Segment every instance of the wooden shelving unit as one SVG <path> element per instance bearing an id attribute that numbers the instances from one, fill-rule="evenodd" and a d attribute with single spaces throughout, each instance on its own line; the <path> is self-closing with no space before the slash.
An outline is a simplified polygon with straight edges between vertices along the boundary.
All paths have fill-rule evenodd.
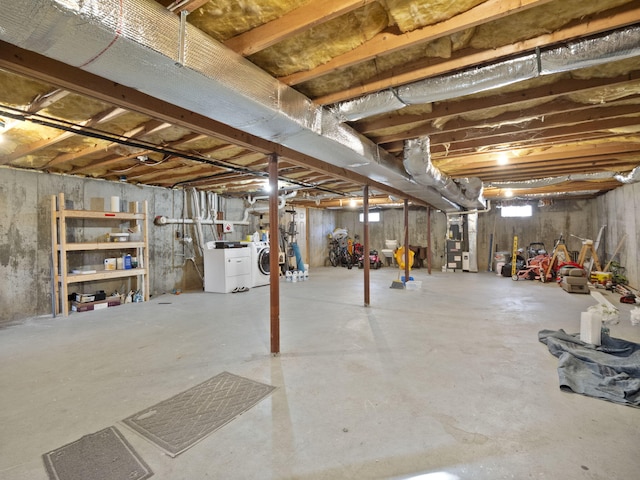
<path id="1" fill-rule="evenodd" d="M 137 288 L 141 290 L 142 295 L 145 301 L 149 301 L 149 260 L 148 237 L 148 222 L 147 201 L 142 202 L 142 211 L 130 213 L 124 212 L 110 212 L 66 209 L 65 204 L 64 193 L 60 193 L 51 197 L 52 261 L 55 302 L 55 314 L 68 315 L 69 309 L 68 297 L 69 293 L 69 285 L 73 284 L 130 277 L 137 277 Z M 92 219 L 105 222 L 105 226 L 128 221 L 134 223 L 142 235 L 142 241 L 122 242 L 86 242 L 76 243 L 67 241 L 68 219 Z M 110 270 L 97 270 L 92 273 L 86 273 L 74 274 L 69 272 L 68 257 L 68 252 L 110 251 L 108 250 L 127 251 L 135 252 L 138 262 L 138 267 L 130 269 Z"/>

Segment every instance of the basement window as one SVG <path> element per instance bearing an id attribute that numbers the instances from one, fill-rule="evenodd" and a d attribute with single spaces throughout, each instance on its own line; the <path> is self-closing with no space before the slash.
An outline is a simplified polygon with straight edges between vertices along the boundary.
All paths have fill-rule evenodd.
<path id="1" fill-rule="evenodd" d="M 380 213 L 379 211 L 375 211 L 373 212 L 369 212 L 368 217 L 369 222 L 379 222 L 380 220 Z M 359 220 L 360 222 L 364 222 L 364 213 L 360 213 L 359 216 Z"/>
<path id="2" fill-rule="evenodd" d="M 501 211 L 501 217 L 532 217 L 532 205 L 519 205 L 517 206 L 502 206 Z"/>

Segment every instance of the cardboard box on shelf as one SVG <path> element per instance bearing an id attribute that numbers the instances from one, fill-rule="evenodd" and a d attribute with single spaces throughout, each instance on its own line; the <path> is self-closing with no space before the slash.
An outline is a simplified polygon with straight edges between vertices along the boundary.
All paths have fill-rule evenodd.
<path id="1" fill-rule="evenodd" d="M 94 302 L 96 299 L 94 294 L 85 294 L 75 293 L 74 297 L 75 295 L 74 301 L 78 303 L 85 303 Z"/>
<path id="2" fill-rule="evenodd" d="M 71 310 L 75 312 L 83 312 L 97 310 L 120 305 L 121 301 L 119 296 L 108 297 L 103 300 L 91 302 L 82 302 L 84 303 L 73 301 L 71 304 Z"/>

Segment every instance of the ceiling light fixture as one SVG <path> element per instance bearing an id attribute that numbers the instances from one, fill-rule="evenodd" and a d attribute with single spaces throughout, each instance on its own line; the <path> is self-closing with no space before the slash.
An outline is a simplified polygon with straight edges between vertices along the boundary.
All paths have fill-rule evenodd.
<path id="1" fill-rule="evenodd" d="M 498 165 L 507 165 L 509 162 L 509 158 L 507 154 L 503 152 L 500 152 L 497 157 L 497 161 Z"/>
<path id="2" fill-rule="evenodd" d="M 356 199 L 352 198 L 349 203 L 350 207 L 355 208 L 357 206 L 357 202 Z"/>
<path id="3" fill-rule="evenodd" d="M 505 192 L 505 197 L 507 197 L 508 198 L 513 196 L 513 191 L 510 189 L 506 189 Z"/>

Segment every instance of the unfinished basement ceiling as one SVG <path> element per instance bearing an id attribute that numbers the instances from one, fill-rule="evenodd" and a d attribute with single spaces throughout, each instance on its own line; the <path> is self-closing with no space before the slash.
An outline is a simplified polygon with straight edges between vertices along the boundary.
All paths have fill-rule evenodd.
<path id="1" fill-rule="evenodd" d="M 230 56 L 223 60 L 201 56 L 195 62 L 219 71 L 242 65 L 240 55 L 279 82 L 275 103 L 289 118 L 296 109 L 302 112 L 293 120 L 310 132 L 347 146 L 334 152 L 331 145 L 287 132 L 267 132 L 257 123 L 279 125 L 280 117 L 270 121 L 256 108 L 256 122 L 236 122 L 200 112 L 152 93 L 162 79 L 104 72 L 86 60 L 82 44 L 73 52 L 60 53 L 32 33 L 28 39 L 10 33 L 11 15 L 0 18 L 0 89 L 0 118 L 3 122 L 0 165 L 173 188 L 190 187 L 235 196 L 262 194 L 270 153 L 277 152 L 283 188 L 300 190 L 292 203 L 334 207 L 346 198 L 360 195 L 366 182 L 379 203 L 388 203 L 390 195 L 424 204 L 472 207 L 450 199 L 439 203 L 437 187 L 416 183 L 404 167 L 407 142 L 428 138 L 431 167 L 464 191 L 469 178 L 481 179 L 485 199 L 593 197 L 636 179 L 640 157 L 640 50 L 629 47 L 640 30 L 640 2 L 619 0 L 545 0 L 383 1 L 187 0 L 182 2 L 131 0 L 123 2 L 101 2 L 90 13 L 118 33 L 104 40 L 103 48 L 116 50 L 134 11 L 154 13 L 134 27 L 159 43 L 150 47 L 164 54 L 157 20 L 170 15 L 176 26 L 175 39 L 189 38 L 184 59 L 178 51 L 172 64 L 193 61 L 195 42 L 213 45 Z M 590 56 L 583 64 L 561 66 L 556 73 L 545 72 L 541 54 L 551 56 L 556 48 Z M 95 2 L 30 0 L 25 8 L 33 18 L 52 5 L 67 15 Z M 530 57 L 537 68 L 533 75 L 509 78 L 521 61 Z M 251 99 L 256 96 L 248 79 L 237 76 L 234 85 L 224 84 Z M 180 98 L 199 86 L 187 83 L 174 86 Z M 336 158 L 347 150 L 363 156 L 363 161 Z M 234 72 L 212 75 L 218 83 L 230 82 Z M 0 0 L 3 11 L 17 8 L 8 0 Z M 140 58 L 140 71 L 152 60 Z M 124 5 L 121 10 L 104 5 Z"/>

